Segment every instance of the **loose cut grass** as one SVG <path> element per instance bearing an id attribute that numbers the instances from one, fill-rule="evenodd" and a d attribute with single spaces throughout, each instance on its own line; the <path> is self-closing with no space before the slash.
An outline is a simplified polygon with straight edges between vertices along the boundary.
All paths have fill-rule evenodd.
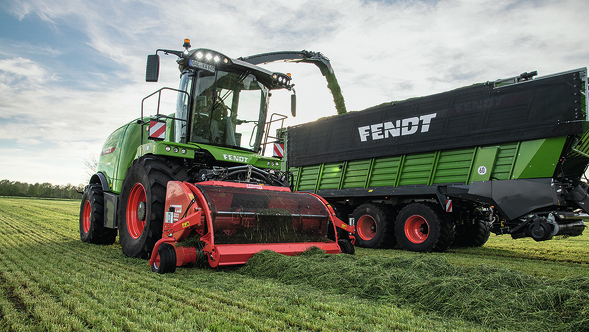
<path id="1" fill-rule="evenodd" d="M 435 312 L 446 317 L 459 318 L 496 329 L 525 330 L 545 330 L 578 331 L 585 329 L 589 322 L 589 277 L 571 277 L 558 280 L 534 277 L 505 268 L 482 265 L 474 267 L 461 267 L 450 264 L 444 257 L 428 255 L 408 257 L 357 257 L 341 255 L 328 255 L 316 248 L 306 254 L 295 257 L 286 257 L 267 250 L 255 255 L 241 271 L 247 275 L 264 276 L 292 285 L 311 285 L 319 289 L 328 289 L 339 294 L 348 294 L 361 298 L 399 305 L 408 305 L 422 312 Z"/>
<path id="2" fill-rule="evenodd" d="M 343 95 L 341 91 L 341 88 L 334 73 L 328 73 L 325 75 L 328 83 L 327 87 L 328 87 L 332 94 L 337 112 L 338 116 L 339 115 L 347 113 L 347 111 Z"/>
<path id="3" fill-rule="evenodd" d="M 0 198 L 0 331 L 84 331 L 88 330 L 109 331 L 283 331 L 287 330 L 322 331 L 401 331 L 434 330 L 485 331 L 481 326 L 455 319 L 441 319 L 435 315 L 415 313 L 410 309 L 343 295 L 315 288 L 309 285 L 287 285 L 279 281 L 240 274 L 236 268 L 182 268 L 171 274 L 161 275 L 153 273 L 145 260 L 127 258 L 121 252 L 120 245 L 99 246 L 83 243 L 79 240 L 78 219 L 79 201 L 16 199 Z"/>

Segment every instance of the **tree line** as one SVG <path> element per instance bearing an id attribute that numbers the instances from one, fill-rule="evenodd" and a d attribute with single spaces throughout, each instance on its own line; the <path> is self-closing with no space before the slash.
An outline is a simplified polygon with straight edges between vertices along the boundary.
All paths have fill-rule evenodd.
<path id="1" fill-rule="evenodd" d="M 82 184 L 75 186 L 71 184 L 63 185 L 53 185 L 49 183 L 41 183 L 29 184 L 25 182 L 13 181 L 5 179 L 0 181 L 0 196 L 12 196 L 29 197 L 50 198 L 81 199 L 82 195 L 81 193 L 85 186 Z"/>

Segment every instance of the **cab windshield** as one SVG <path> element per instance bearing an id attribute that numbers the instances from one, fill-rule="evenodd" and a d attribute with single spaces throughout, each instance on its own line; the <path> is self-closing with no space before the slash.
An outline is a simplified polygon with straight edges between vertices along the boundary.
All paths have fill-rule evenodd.
<path id="1" fill-rule="evenodd" d="M 262 138 L 268 94 L 268 89 L 251 74 L 219 71 L 211 72 L 202 70 L 196 73 L 188 73 L 184 75 L 179 89 L 187 92 L 192 91 L 193 100 L 188 100 L 187 94 L 179 94 L 177 111 L 178 117 L 188 119 L 188 123 L 176 123 L 176 137 L 178 141 L 185 141 L 188 134 L 188 142 L 219 145 L 228 147 L 245 149 L 258 152 Z"/>

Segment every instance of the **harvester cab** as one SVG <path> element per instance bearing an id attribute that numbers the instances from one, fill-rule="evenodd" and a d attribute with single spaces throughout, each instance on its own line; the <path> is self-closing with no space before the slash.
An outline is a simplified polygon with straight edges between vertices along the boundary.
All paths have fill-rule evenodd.
<path id="1" fill-rule="evenodd" d="M 272 90 L 285 89 L 292 91 L 291 113 L 295 115 L 296 97 L 290 75 L 269 71 L 245 61 L 230 58 L 218 52 L 207 49 L 197 49 L 189 51 L 190 43 L 187 39 L 184 44 L 185 50 L 179 51 L 160 49 L 153 55 L 148 56 L 146 75 L 146 82 L 157 82 L 159 74 L 159 52 L 176 55 L 181 75 L 179 89 L 162 88 L 143 100 L 156 96 L 160 99 L 162 90 L 174 90 L 178 92 L 176 111 L 173 117 L 159 113 L 159 99 L 156 120 L 165 125 L 166 119 L 174 128 L 167 137 L 163 133 L 167 130 L 163 128 L 150 130 L 149 139 L 161 139 L 168 138 L 173 142 L 183 144 L 190 143 L 212 145 L 258 153 L 261 149 L 268 109 L 268 103 Z"/>
<path id="2" fill-rule="evenodd" d="M 270 250 L 289 255 L 295 255 L 315 246 L 329 253 L 353 253 L 353 237 L 338 238 L 338 234 L 352 234 L 355 229 L 337 218 L 333 208 L 321 197 L 307 193 L 292 193 L 290 184 L 292 177 L 278 158 L 266 157 L 263 153 L 271 123 L 277 121 L 273 114 L 267 121 L 269 99 L 273 90 L 287 90 L 292 92 L 291 113 L 295 114 L 296 101 L 290 75 L 271 71 L 244 60 L 231 58 L 219 52 L 202 48 L 190 50 L 190 41 L 185 39 L 183 51 L 160 49 L 147 58 L 146 81 L 157 82 L 159 77 L 160 53 L 176 55 L 180 73 L 179 89 L 161 88 L 142 100 L 140 118 L 125 125 L 111 134 L 103 146 L 96 173 L 85 188 L 80 213 L 80 235 L 85 243 L 112 244 L 118 234 L 123 253 L 131 257 L 149 258 L 153 271 L 160 273 L 173 272 L 177 266 L 195 263 L 199 257 L 206 258 L 210 266 L 243 264 L 258 251 Z M 174 103 L 162 104 L 162 94 L 175 94 Z M 146 115 L 147 105 L 156 105 L 155 115 Z M 165 109 L 171 105 L 176 104 L 173 111 Z M 287 118 L 280 114 L 277 119 Z"/>

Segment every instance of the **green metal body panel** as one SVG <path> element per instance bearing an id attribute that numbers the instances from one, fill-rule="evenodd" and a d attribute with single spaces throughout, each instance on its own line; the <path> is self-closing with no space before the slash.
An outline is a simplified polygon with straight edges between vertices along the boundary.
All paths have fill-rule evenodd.
<path id="1" fill-rule="evenodd" d="M 105 141 L 101 155 L 98 161 L 97 172 L 102 173 L 107 179 L 110 191 L 114 193 L 120 193 L 123 181 L 125 177 L 126 171 L 131 165 L 135 157 L 137 148 L 140 141 L 141 127 L 135 120 L 114 131 Z"/>
<path id="2" fill-rule="evenodd" d="M 280 169 L 281 160 L 277 158 L 262 156 L 256 153 L 210 145 L 190 143 L 186 144 L 172 142 L 174 129 L 172 120 L 166 120 L 166 139 L 162 141 L 148 140 L 145 129 L 148 125 L 144 125 L 143 144 L 141 144 L 141 128 L 136 119 L 114 131 L 105 141 L 98 163 L 97 171 L 105 175 L 110 191 L 117 194 L 121 192 L 122 184 L 127 170 L 135 159 L 147 154 L 158 155 L 174 158 L 195 159 L 195 151 L 207 151 L 220 163 L 248 164 L 261 168 L 271 168 Z"/>
<path id="3" fill-rule="evenodd" d="M 468 184 L 475 181 L 544 178 L 552 178 L 564 148 L 567 136 L 550 138 L 488 146 L 430 152 L 424 153 L 356 160 L 339 163 L 330 163 L 290 168 L 295 176 L 295 190 L 316 192 L 325 189 L 340 189 L 409 186 L 422 185 L 427 186 L 443 184 Z"/>
<path id="4" fill-rule="evenodd" d="M 551 177 L 558 163 L 566 141 L 566 137 L 557 137 L 557 138 L 529 141 L 522 142 L 518 151 L 517 159 L 512 172 L 511 179 L 528 178 L 526 179 L 534 178 Z"/>
<path id="5" fill-rule="evenodd" d="M 192 143 L 186 144 L 164 141 L 152 141 L 150 140 L 146 143 L 137 147 L 135 159 L 147 154 L 160 155 L 170 157 L 193 159 L 195 158 L 195 152 L 205 150 L 213 156 L 218 162 L 231 162 L 241 164 L 247 164 L 262 168 L 280 168 L 280 161 L 278 158 L 266 157 L 255 153 L 234 149 L 202 144 L 196 144 Z"/>

